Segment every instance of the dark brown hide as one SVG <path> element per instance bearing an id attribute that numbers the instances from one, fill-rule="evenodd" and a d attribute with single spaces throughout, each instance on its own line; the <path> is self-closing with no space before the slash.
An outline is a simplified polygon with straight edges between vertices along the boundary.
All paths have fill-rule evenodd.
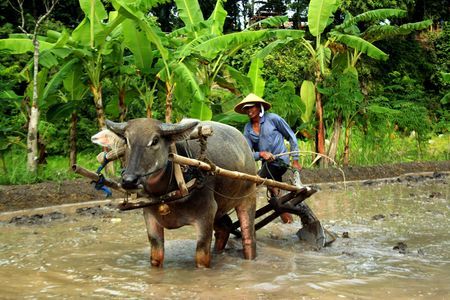
<path id="1" fill-rule="evenodd" d="M 147 118 L 131 120 L 125 123 L 115 123 L 107 121 L 108 128 L 126 140 L 126 167 L 122 176 L 122 185 L 125 189 L 134 190 L 142 186 L 149 197 L 158 197 L 177 188 L 173 173 L 172 164 L 168 158 L 171 143 L 176 142 L 178 154 L 195 158 L 199 157 L 200 151 L 199 142 L 195 140 L 185 140 L 196 126 L 209 125 L 213 128 L 214 134 L 208 138 L 206 157 L 217 166 L 228 169 L 255 175 L 256 168 L 251 151 L 243 135 L 236 129 L 230 126 L 214 122 L 201 122 L 197 120 L 187 120 L 177 124 L 166 124 L 156 120 Z M 169 203 L 169 214 L 163 215 L 158 212 L 158 206 L 151 206 L 143 209 L 151 248 L 151 265 L 161 267 L 164 259 L 164 232 L 163 228 L 172 229 L 187 225 L 193 225 L 196 229 L 198 238 L 195 259 L 198 267 L 209 267 L 211 259 L 210 251 L 213 232 L 215 230 L 215 250 L 220 251 L 224 248 L 229 236 L 229 227 L 230 221 L 227 213 L 235 209 L 241 223 L 244 258 L 253 259 L 256 255 L 256 249 L 254 225 L 254 216 L 256 203 L 255 184 L 223 177 L 208 175 L 202 188 L 194 190 L 187 200 Z"/>

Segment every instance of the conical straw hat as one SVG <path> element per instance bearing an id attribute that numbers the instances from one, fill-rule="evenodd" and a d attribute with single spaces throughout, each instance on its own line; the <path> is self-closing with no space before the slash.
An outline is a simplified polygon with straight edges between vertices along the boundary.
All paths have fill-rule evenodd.
<path id="1" fill-rule="evenodd" d="M 243 100 L 234 107 L 234 111 L 241 114 L 246 114 L 246 112 L 243 107 L 248 105 L 246 104 L 254 104 L 261 103 L 266 111 L 270 109 L 271 108 L 271 104 L 267 102 L 260 97 L 252 93 L 248 94 Z"/>

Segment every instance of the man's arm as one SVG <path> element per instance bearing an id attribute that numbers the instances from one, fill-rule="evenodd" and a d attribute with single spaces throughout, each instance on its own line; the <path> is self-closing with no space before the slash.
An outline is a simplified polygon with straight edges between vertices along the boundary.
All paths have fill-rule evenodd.
<path id="1" fill-rule="evenodd" d="M 299 170 L 299 172 L 302 168 L 302 167 L 298 161 L 299 159 L 299 155 L 298 153 L 299 149 L 297 139 L 294 133 L 290 127 L 284 119 L 279 116 L 278 116 L 275 123 L 277 127 L 277 129 L 281 132 L 285 139 L 289 141 L 290 147 L 290 151 L 293 152 L 291 155 L 293 159 L 293 164 L 292 162 L 293 167 Z"/>

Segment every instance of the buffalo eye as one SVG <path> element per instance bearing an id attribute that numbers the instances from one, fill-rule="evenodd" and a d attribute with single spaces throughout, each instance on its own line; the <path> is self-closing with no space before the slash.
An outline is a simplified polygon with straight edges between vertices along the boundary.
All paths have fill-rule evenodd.
<path id="1" fill-rule="evenodd" d="M 159 139 L 158 137 L 154 137 L 149 144 L 149 146 L 155 146 L 159 143 Z"/>

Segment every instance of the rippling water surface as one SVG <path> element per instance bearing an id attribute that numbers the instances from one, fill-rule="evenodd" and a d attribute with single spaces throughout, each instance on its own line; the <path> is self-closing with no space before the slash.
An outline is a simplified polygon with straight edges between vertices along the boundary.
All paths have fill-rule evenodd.
<path id="1" fill-rule="evenodd" d="M 214 299 L 383 299 L 450 299 L 450 218 L 449 180 L 441 181 L 350 187 L 346 190 L 325 188 L 307 200 L 326 228 L 338 235 L 338 239 L 330 247 L 317 251 L 297 238 L 295 234 L 301 226 L 299 218 L 292 224 L 282 224 L 278 219 L 257 232 L 258 258 L 252 262 L 241 259 L 240 240 L 231 238 L 224 253 L 213 255 L 212 269 L 196 269 L 194 265 L 195 233 L 190 226 L 166 232 L 166 256 L 163 270 L 149 267 L 149 247 L 143 220 L 139 210 L 122 213 L 113 211 L 102 217 L 74 215 L 42 225 L 22 225 L 0 224 L 0 298 L 41 298 L 45 297 L 66 298 L 115 298 Z M 404 252 L 393 248 L 401 242 L 408 245 Z"/>

